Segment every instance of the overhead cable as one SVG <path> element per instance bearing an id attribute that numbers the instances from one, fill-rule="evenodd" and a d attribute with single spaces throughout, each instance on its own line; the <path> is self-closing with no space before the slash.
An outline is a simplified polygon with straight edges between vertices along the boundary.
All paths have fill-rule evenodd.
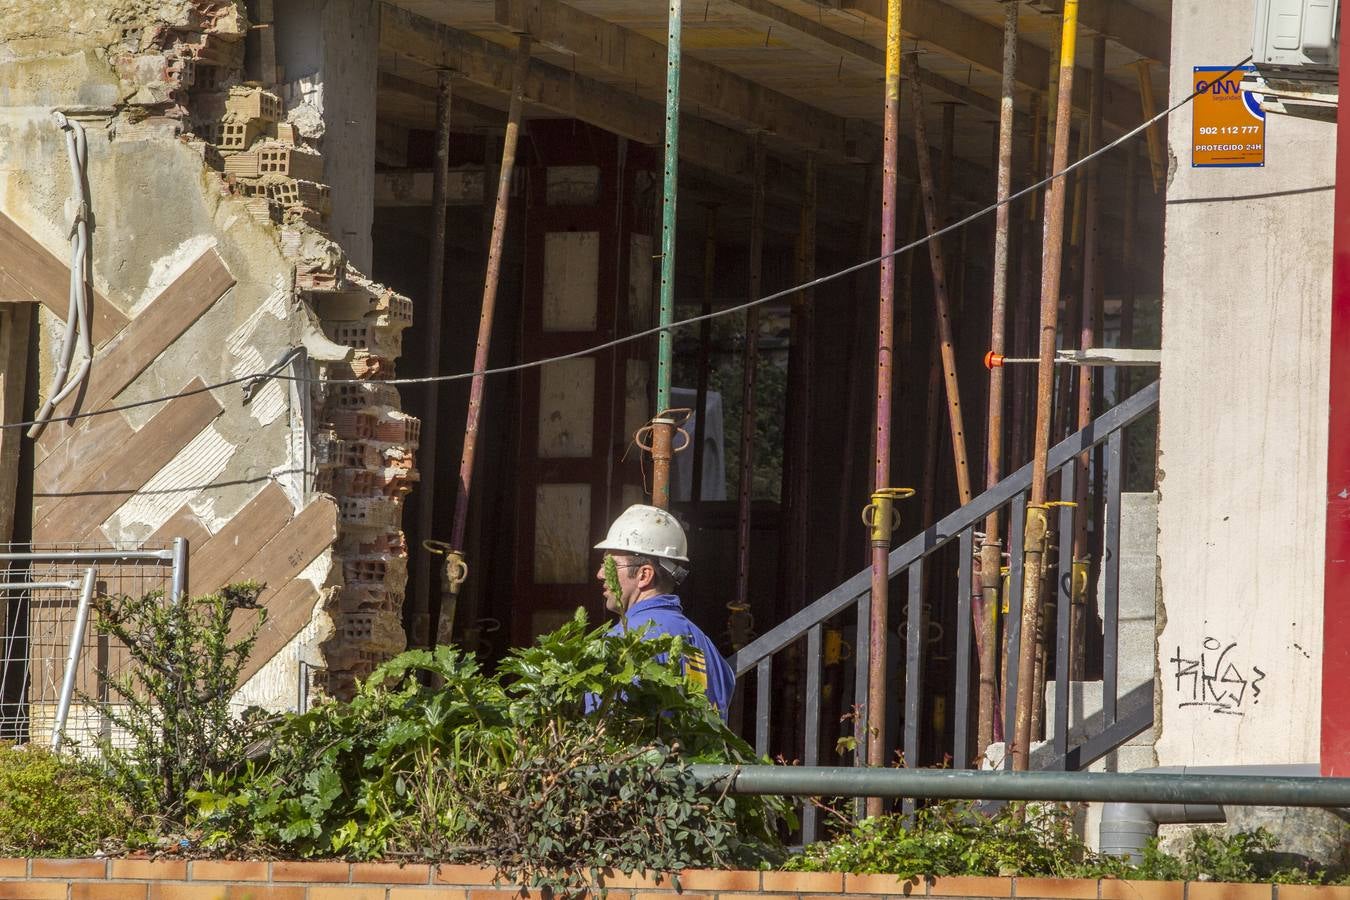
<path id="1" fill-rule="evenodd" d="M 742 303 L 646 329 L 575 351 L 540 359 L 480 370 L 433 376 L 382 379 L 355 379 L 313 378 L 276 372 L 253 373 L 173 394 L 62 416 L 52 416 L 49 422 L 67 422 L 156 404 L 246 382 L 254 382 L 270 378 L 328 385 L 412 385 L 467 380 L 478 374 L 487 376 L 511 374 L 605 351 L 667 331 L 742 312 L 752 308 L 806 292 L 879 264 L 883 259 L 911 252 L 964 227 L 1066 176 L 1143 133 L 1195 99 L 1205 88 L 1198 88 L 1171 106 L 1112 141 L 1049 176 L 981 209 L 885 254 L 859 262 L 803 283 Z M 1249 55 L 1210 82 L 1220 81 L 1250 62 Z M 27 427 L 36 423 L 30 421 L 0 424 L 3 429 Z"/>

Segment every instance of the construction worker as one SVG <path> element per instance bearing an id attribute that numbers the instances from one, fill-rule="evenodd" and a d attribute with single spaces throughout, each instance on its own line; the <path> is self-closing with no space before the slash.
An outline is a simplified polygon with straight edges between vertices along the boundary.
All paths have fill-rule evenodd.
<path id="1" fill-rule="evenodd" d="M 620 591 L 616 596 L 607 585 L 604 589 L 606 608 L 620 617 L 610 634 L 647 626 L 647 636 L 666 634 L 683 638 L 685 645 L 682 667 L 689 680 L 703 688 L 709 700 L 725 722 L 735 683 L 734 673 L 705 633 L 686 617 L 675 591 L 688 572 L 687 540 L 683 528 L 669 511 L 646 505 L 632 505 L 615 519 L 605 538 L 594 547 L 614 558 Z M 603 562 L 595 577 L 605 586 L 605 568 Z"/>

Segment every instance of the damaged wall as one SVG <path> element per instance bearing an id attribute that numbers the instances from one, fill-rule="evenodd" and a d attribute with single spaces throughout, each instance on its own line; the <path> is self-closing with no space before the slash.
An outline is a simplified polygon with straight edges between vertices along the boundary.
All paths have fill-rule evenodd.
<path id="1" fill-rule="evenodd" d="M 190 0 L 4 3 L 0 17 L 0 301 L 35 305 L 38 311 L 40 394 L 45 392 L 64 326 L 68 274 L 67 205 L 74 188 L 63 137 L 50 114 L 58 108 L 82 123 L 88 135 L 94 359 L 79 411 L 176 394 L 264 370 L 304 346 L 280 371 L 362 383 L 305 385 L 291 380 L 227 386 L 134 409 L 49 426 L 33 446 L 33 539 L 37 542 L 123 543 L 162 542 L 181 535 L 191 540 L 190 590 L 201 593 L 245 577 L 266 581 L 269 616 L 243 697 L 277 707 L 294 704 L 301 660 L 327 674 L 320 686 L 339 692 L 403 645 L 400 619 L 406 555 L 400 526 L 402 498 L 412 480 L 418 421 L 401 412 L 397 390 L 386 384 L 412 311 L 410 301 L 361 277 L 324 233 L 330 202 L 321 153 L 291 125 L 278 93 L 241 85 L 247 24 L 241 2 Z"/>

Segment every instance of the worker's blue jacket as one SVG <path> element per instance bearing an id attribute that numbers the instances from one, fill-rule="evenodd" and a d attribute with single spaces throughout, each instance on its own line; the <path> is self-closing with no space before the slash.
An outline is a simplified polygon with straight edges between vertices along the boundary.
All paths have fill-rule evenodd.
<path id="1" fill-rule="evenodd" d="M 611 636 L 620 634 L 629 629 L 639 629 L 648 625 L 646 636 L 669 635 L 683 637 L 685 646 L 683 665 L 684 671 L 689 680 L 702 686 L 708 698 L 725 722 L 735 685 L 734 673 L 707 635 L 685 616 L 678 596 L 667 594 L 653 597 L 635 603 L 610 631 Z"/>

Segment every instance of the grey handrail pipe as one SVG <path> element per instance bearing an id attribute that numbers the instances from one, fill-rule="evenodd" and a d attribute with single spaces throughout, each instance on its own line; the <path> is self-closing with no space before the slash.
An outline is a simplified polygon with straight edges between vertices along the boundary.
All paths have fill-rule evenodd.
<path id="1" fill-rule="evenodd" d="M 841 767 L 694 765 L 691 773 L 709 789 L 751 795 L 830 796 L 990 800 L 1084 801 L 1336 808 L 1350 806 L 1350 778 L 1147 773 L 1030 772 Z"/>
<path id="2" fill-rule="evenodd" d="M 1257 805 L 1231 802 L 1184 803 L 1149 801 L 1145 802 L 1110 802 L 1103 806 L 1099 832 L 1099 849 L 1103 853 L 1115 856 L 1127 856 L 1136 863 L 1142 860 L 1142 852 L 1150 839 L 1157 836 L 1159 824 L 1186 824 L 1219 823 L 1227 821 L 1226 805 Z M 1319 767 L 1314 764 L 1268 765 L 1174 766 L 1145 769 L 1135 774 L 1162 774 L 1189 778 L 1223 776 L 1245 778 L 1275 777 L 1318 780 Z"/>
<path id="3" fill-rule="evenodd" d="M 1030 487 L 1033 466 L 1029 463 L 983 493 L 891 551 L 888 558 L 888 572 L 893 576 L 935 549 L 957 538 L 965 529 L 982 524 L 989 513 L 1001 508 Z M 797 640 L 811 627 L 826 621 L 853 604 L 870 590 L 870 568 L 859 572 L 829 592 L 736 652 L 728 661 L 738 676 L 745 674 L 761 660 L 772 655 Z M 1102 415 L 1086 427 L 1060 442 L 1050 451 L 1047 464 L 1050 471 L 1055 471 L 1109 438 L 1111 433 L 1124 428 L 1153 410 L 1159 401 L 1159 383 L 1155 381 Z"/>

